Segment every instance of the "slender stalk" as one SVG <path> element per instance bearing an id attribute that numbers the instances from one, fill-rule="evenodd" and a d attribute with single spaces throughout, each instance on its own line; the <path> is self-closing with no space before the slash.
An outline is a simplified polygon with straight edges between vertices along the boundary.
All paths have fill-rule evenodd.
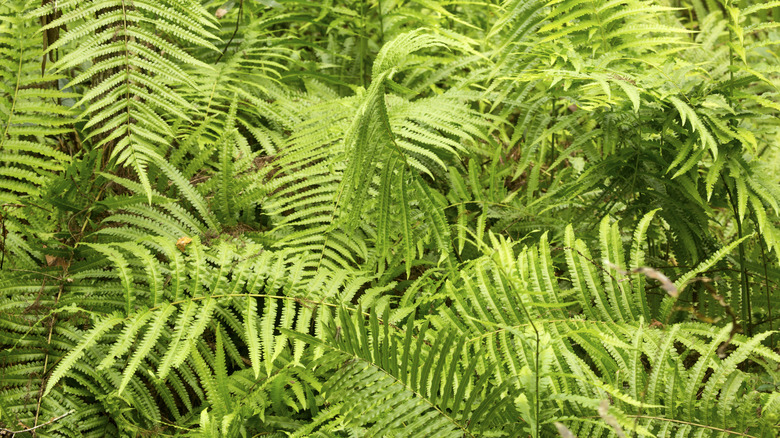
<path id="1" fill-rule="evenodd" d="M 539 438 L 540 402 L 539 392 L 540 382 L 540 332 L 525 304 L 521 297 L 518 302 L 530 325 L 535 335 L 534 378 L 535 376 L 534 389 L 534 417 L 532 425 L 532 438 Z M 509 276 L 502 266 L 497 265 L 500 273 L 504 278 L 509 278 Z"/>
<path id="2" fill-rule="evenodd" d="M 747 336 L 752 335 L 753 328 L 752 319 L 752 305 L 749 292 L 748 274 L 745 265 L 744 243 L 739 243 L 738 250 L 740 265 L 740 273 L 742 300 L 741 313 Z M 734 34 L 734 29 L 738 24 L 729 10 L 732 6 L 732 0 L 727 0 L 725 4 L 731 23 L 729 30 L 729 84 L 728 88 L 729 92 L 729 103 L 733 98 L 733 74 L 734 58 L 733 54 Z M 743 231 L 742 220 L 738 212 L 737 201 L 733 195 L 723 175 L 720 175 L 725 187 L 733 210 L 737 225 L 739 238 L 743 238 Z M 728 122 L 729 126 L 733 126 L 735 120 L 731 119 Z"/>
<path id="3" fill-rule="evenodd" d="M 377 0 L 377 8 L 379 17 L 380 25 L 379 30 L 380 46 L 384 44 L 384 16 L 382 8 L 382 2 L 381 0 Z"/>
<path id="4" fill-rule="evenodd" d="M 7 435 L 14 436 L 15 434 L 28 433 L 32 432 L 34 436 L 36 429 L 49 425 L 53 423 L 74 413 L 76 410 L 71 410 L 63 414 L 53 418 L 44 423 L 37 425 L 33 427 L 28 427 L 24 429 L 20 430 L 13 430 L 4 428 L 0 428 L 0 435 Z"/>
<path id="5" fill-rule="evenodd" d="M 741 279 L 742 295 L 743 307 L 742 305 L 743 321 L 746 321 L 746 333 L 748 336 L 752 336 L 753 327 L 752 320 L 752 305 L 749 291 L 748 274 L 745 265 L 744 243 L 740 243 L 738 249 L 741 271 L 740 275 Z M 738 236 L 741 240 L 743 236 L 742 222 L 738 215 L 736 215 L 736 219 L 738 228 Z"/>
<path id="6" fill-rule="evenodd" d="M 769 330 L 773 332 L 772 304 L 771 306 L 770 292 L 768 271 L 766 253 L 765 255 L 763 236 L 759 236 L 759 246 L 761 250 L 762 261 L 765 277 L 764 279 L 768 312 Z M 770 348 L 774 348 L 774 332 L 770 336 Z"/>
<path id="7" fill-rule="evenodd" d="M 361 0 L 361 8 L 360 13 L 362 30 L 361 34 L 357 60 L 359 65 L 360 84 L 364 87 L 366 86 L 365 75 L 365 62 L 364 58 L 367 47 L 367 37 L 368 39 L 367 29 L 366 4 L 368 0 Z"/>
<path id="8" fill-rule="evenodd" d="M 743 324 L 745 325 L 746 335 L 752 336 L 752 304 L 750 298 L 749 289 L 748 274 L 745 265 L 744 242 L 738 245 L 738 254 L 740 265 L 740 272 L 742 303 L 741 309 Z M 738 238 L 743 238 L 743 228 L 737 205 L 737 202 L 732 193 L 723 174 L 720 175 L 727 193 L 736 220 L 738 231 Z"/>
<path id="9" fill-rule="evenodd" d="M 549 164 L 548 166 L 552 166 L 556 159 L 556 149 L 557 137 L 555 131 L 551 135 L 551 142 L 550 146 L 551 150 L 551 154 Z M 557 97 L 553 91 L 553 98 L 551 102 L 551 118 L 550 123 L 553 127 L 555 125 L 556 115 L 556 103 Z M 550 185 L 552 185 L 554 178 L 554 170 L 548 167 L 550 179 Z"/>
<path id="10" fill-rule="evenodd" d="M 6 248 L 6 239 L 7 233 L 6 222 L 5 205 L 2 206 L 2 211 L 0 211 L 0 237 L 2 241 L 0 244 L 0 270 L 3 270 Z"/>
<path id="11" fill-rule="evenodd" d="M 522 299 L 519 299 L 519 303 L 529 322 L 535 334 L 535 343 L 534 372 L 535 379 L 534 390 L 534 409 L 535 413 L 532 426 L 533 438 L 539 438 L 540 398 L 539 399 L 540 376 L 539 362 L 540 352 L 540 334 L 538 329 L 526 307 Z"/>
<path id="12" fill-rule="evenodd" d="M 215 64 L 219 63 L 219 62 L 223 57 L 226 53 L 233 41 L 239 29 L 241 18 L 243 14 L 243 10 L 244 4 L 243 0 L 240 0 L 238 15 L 234 31 L 230 39 L 222 52 L 215 62 Z"/>
<path id="13" fill-rule="evenodd" d="M 47 342 L 46 353 L 44 362 L 40 389 L 38 395 L 33 427 L 28 430 L 32 432 L 34 438 L 38 432 L 34 431 L 39 427 L 51 423 L 51 421 L 39 425 L 39 418 L 41 411 L 41 406 L 47 381 L 47 370 L 50 357 L 49 353 L 52 339 L 53 332 L 56 321 L 56 315 L 52 315 L 49 324 L 49 328 L 47 338 Z M 54 306 L 58 305 L 64 290 L 64 284 L 68 269 L 66 266 L 63 271 L 62 278 L 55 301 Z M 43 284 L 41 289 L 43 291 Z"/>

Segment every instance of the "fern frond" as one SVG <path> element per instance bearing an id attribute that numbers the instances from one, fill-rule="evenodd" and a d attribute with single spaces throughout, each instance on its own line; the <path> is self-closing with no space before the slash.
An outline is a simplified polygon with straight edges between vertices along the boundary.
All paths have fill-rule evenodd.
<path id="1" fill-rule="evenodd" d="M 217 49 L 209 40 L 215 37 L 206 29 L 213 26 L 206 12 L 199 4 L 174 2 L 162 4 L 146 1 L 108 5 L 98 1 L 82 2 L 69 1 L 57 4 L 48 3 L 33 13 L 38 16 L 50 14 L 55 7 L 62 8 L 62 16 L 46 25 L 43 30 L 69 26 L 54 44 L 49 45 L 49 51 L 75 46 L 75 50 L 59 59 L 52 67 L 55 71 L 62 72 L 87 62 L 91 64 L 70 82 L 67 87 L 74 87 L 91 82 L 92 86 L 74 106 L 87 105 L 81 116 L 90 118 L 86 126 L 93 128 L 87 138 L 93 139 L 95 146 L 109 149 L 105 155 L 119 165 L 128 165 L 134 169 L 151 201 L 151 187 L 147 174 L 148 161 L 155 155 L 165 155 L 167 139 L 172 133 L 169 123 L 159 113 L 165 113 L 185 120 L 189 118 L 183 110 L 192 107 L 175 89 L 178 82 L 194 84 L 171 59 L 185 65 L 194 65 L 207 69 L 211 67 L 188 55 L 185 51 L 155 34 L 148 22 L 149 15 L 155 17 L 154 28 L 159 32 L 190 44 Z"/>

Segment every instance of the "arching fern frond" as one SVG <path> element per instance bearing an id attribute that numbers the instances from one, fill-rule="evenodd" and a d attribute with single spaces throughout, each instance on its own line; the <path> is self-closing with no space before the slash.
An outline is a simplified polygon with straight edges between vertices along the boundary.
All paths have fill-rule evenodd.
<path id="1" fill-rule="evenodd" d="M 323 395 L 334 407 L 339 416 L 329 427 L 339 429 L 342 425 L 359 426 L 362 433 L 380 436 L 476 436 L 484 429 L 494 429 L 499 425 L 511 436 L 512 413 L 507 399 L 502 396 L 504 389 L 502 385 L 492 387 L 488 386 L 490 370 L 475 370 L 480 359 L 464 354 L 464 340 L 453 332 L 440 331 L 427 340 L 428 324 L 416 331 L 411 322 L 406 328 L 406 334 L 399 333 L 386 322 L 389 314 L 385 313 L 381 327 L 377 314 L 372 311 L 367 322 L 361 311 L 351 313 L 343 309 L 329 327 L 329 334 L 324 341 L 300 334 L 292 335 L 314 345 L 320 345 L 330 352 L 321 362 L 324 369 L 337 368 L 323 387 Z"/>
<path id="2" fill-rule="evenodd" d="M 744 338 L 731 323 L 720 327 L 699 323 L 674 324 L 654 323 L 648 328 L 647 322 L 656 315 L 630 313 L 642 309 L 635 301 L 647 299 L 648 282 L 643 283 L 641 294 L 637 295 L 636 278 L 628 279 L 608 269 L 579 241 L 575 241 L 570 228 L 567 232 L 566 253 L 568 272 L 556 273 L 551 252 L 545 239 L 537 246 L 522 249 L 515 257 L 512 243 L 494 238 L 490 254 L 471 262 L 461 270 L 459 279 L 449 279 L 446 293 L 456 301 L 451 308 L 443 310 L 433 321 L 437 330 L 455 330 L 468 339 L 464 346 L 475 357 L 485 358 L 478 369 L 495 366 L 494 377 L 498 383 L 507 382 L 515 391 L 515 408 L 525 416 L 529 430 L 553 430 L 551 422 L 560 417 L 573 431 L 590 436 L 606 436 L 612 429 L 606 425 L 597 426 L 581 419 L 593 413 L 604 398 L 613 399 L 611 412 L 623 429 L 645 435 L 674 432 L 682 436 L 693 436 L 713 430 L 750 430 L 757 434 L 771 428 L 770 417 L 758 418 L 746 412 L 764 405 L 764 398 L 753 392 L 740 365 L 773 366 L 780 357 L 759 345 L 770 333 L 752 338 Z M 625 262 L 621 240 L 615 228 L 603 221 L 601 233 L 601 257 L 611 257 L 619 265 Z M 642 239 L 652 213 L 640 223 L 636 233 L 637 239 Z M 720 415 L 738 409 L 741 414 L 733 417 Z M 685 346 L 681 349 L 668 348 L 674 343 Z M 686 407 L 681 410 L 676 407 L 681 399 Z M 686 274 L 679 281 L 684 282 L 694 274 Z M 707 401 L 697 397 L 703 389 Z M 634 253 L 641 242 L 636 240 Z M 751 403 L 751 409 L 740 403 Z"/>
<path id="3" fill-rule="evenodd" d="M 144 254 L 166 247 L 162 238 L 141 244 L 90 244 L 91 249 L 114 255 L 107 271 L 100 272 L 92 267 L 73 267 L 66 304 L 80 301 L 87 308 L 91 294 L 98 294 L 89 285 L 107 272 L 117 280 L 102 283 L 102 290 L 131 287 L 123 292 L 133 296 L 132 300 L 110 306 L 118 311 L 107 317 L 92 320 L 90 329 L 69 334 L 76 346 L 56 363 L 45 390 L 46 398 L 63 388 L 68 392 L 78 392 L 79 387 L 99 385 L 106 387 L 105 408 L 117 403 L 126 411 L 125 418 L 134 427 L 149 427 L 167 413 L 183 420 L 202 404 L 208 404 L 216 410 L 212 415 L 226 416 L 240 412 L 244 405 L 266 408 L 261 392 L 276 397 L 285 387 L 273 382 L 286 376 L 303 376 L 303 386 L 296 386 L 292 395 L 319 391 L 320 383 L 303 368 L 311 357 L 303 352 L 308 346 L 278 332 L 279 328 L 322 336 L 325 327 L 332 318 L 324 300 L 338 299 L 307 290 L 308 281 L 296 274 L 296 264 L 255 245 L 245 246 L 241 250 L 224 243 L 207 252 L 196 239 L 181 249 L 160 252 L 158 257 L 167 257 L 171 262 L 162 264 L 157 258 L 146 258 Z M 234 400 L 218 389 L 227 384 L 225 361 L 238 368 L 233 379 L 268 379 L 260 388 L 244 394 L 242 402 Z M 167 402 L 151 417 L 141 394 L 159 393 Z M 218 346 L 214 352 L 205 341 L 216 336 Z M 304 395 L 299 408 L 310 407 Z M 110 376 L 110 384 L 104 383 L 98 376 Z M 166 275 L 168 280 L 160 284 L 160 275 Z"/>

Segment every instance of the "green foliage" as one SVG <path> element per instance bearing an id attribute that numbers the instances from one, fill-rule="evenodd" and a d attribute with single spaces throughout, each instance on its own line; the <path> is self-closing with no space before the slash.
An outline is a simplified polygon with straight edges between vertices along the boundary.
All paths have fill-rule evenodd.
<path id="1" fill-rule="evenodd" d="M 780 433 L 780 383 L 775 314 L 780 302 L 780 223 L 778 2 L 716 0 L 522 0 L 459 2 L 428 0 L 228 1 L 10 1 L 0 5 L 0 435 L 38 436 L 547 437 L 770 437 Z"/>

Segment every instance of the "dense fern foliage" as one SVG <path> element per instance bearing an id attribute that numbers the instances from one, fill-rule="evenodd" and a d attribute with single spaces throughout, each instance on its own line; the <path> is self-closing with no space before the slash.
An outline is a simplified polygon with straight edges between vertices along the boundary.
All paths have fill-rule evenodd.
<path id="1" fill-rule="evenodd" d="M 780 2 L 763 0 L 240 0 L 221 2 L 182 0 L 6 0 L 0 8 L 0 436 L 409 437 L 776 437 L 780 430 L 780 224 Z"/>

